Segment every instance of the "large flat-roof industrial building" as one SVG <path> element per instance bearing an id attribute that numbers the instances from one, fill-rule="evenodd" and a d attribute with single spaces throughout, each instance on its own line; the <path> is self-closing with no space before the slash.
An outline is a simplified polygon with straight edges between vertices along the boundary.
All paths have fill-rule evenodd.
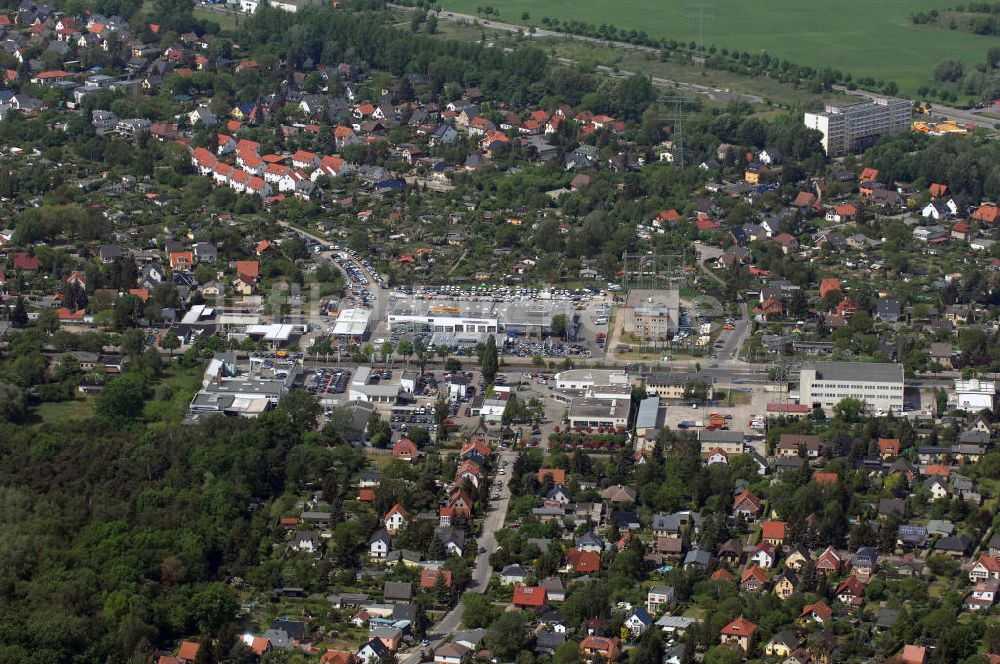
<path id="1" fill-rule="evenodd" d="M 904 380 L 903 365 L 895 363 L 830 362 L 805 363 L 800 370 L 799 402 L 807 406 L 830 409 L 843 399 L 852 398 L 864 401 L 868 409 L 899 413 L 904 409 Z"/>
<path id="2" fill-rule="evenodd" d="M 996 381 L 976 378 L 966 379 L 955 379 L 954 384 L 955 395 L 954 400 L 954 407 L 967 412 L 976 412 L 986 409 L 993 410 L 998 390 Z"/>
<path id="3" fill-rule="evenodd" d="M 664 427 L 665 409 L 661 407 L 660 399 L 656 396 L 650 396 L 640 401 L 635 422 L 635 449 L 640 452 L 651 451 L 655 446 L 656 433 Z"/>
<path id="4" fill-rule="evenodd" d="M 910 129 L 912 117 L 912 101 L 889 97 L 878 97 L 869 102 L 847 105 L 827 105 L 822 112 L 804 114 L 804 124 L 809 128 L 819 130 L 823 135 L 822 144 L 828 156 L 837 156 L 862 149 L 874 143 L 879 137 L 903 132 Z"/>
<path id="5" fill-rule="evenodd" d="M 189 421 L 195 421 L 199 415 L 216 414 L 232 416 L 254 417 L 275 407 L 288 393 L 302 374 L 302 366 L 295 362 L 251 357 L 249 371 L 243 373 L 238 369 L 235 350 L 215 354 L 206 369 L 201 388 L 191 401 Z"/>
<path id="6" fill-rule="evenodd" d="M 425 300 L 410 296 L 397 296 L 390 303 L 388 314 L 389 330 L 492 334 L 511 332 L 528 336 L 538 336 L 551 333 L 553 317 L 561 314 L 570 320 L 572 312 L 571 304 L 565 300 L 496 302 L 485 300 L 471 300 L 443 299 Z"/>
<path id="7" fill-rule="evenodd" d="M 570 426 L 575 427 L 598 428 L 598 427 L 615 428 L 627 426 L 631 407 L 631 400 L 629 396 L 619 399 L 585 398 L 577 398 L 572 401 L 568 416 Z"/>
<path id="8" fill-rule="evenodd" d="M 631 380 L 629 376 L 624 370 L 610 369 L 570 369 L 554 375 L 555 387 L 560 390 L 588 390 L 612 386 L 631 386 Z"/>
<path id="9" fill-rule="evenodd" d="M 360 308 L 349 308 L 341 311 L 333 328 L 333 335 L 338 338 L 360 341 L 368 339 L 370 331 L 371 310 Z"/>

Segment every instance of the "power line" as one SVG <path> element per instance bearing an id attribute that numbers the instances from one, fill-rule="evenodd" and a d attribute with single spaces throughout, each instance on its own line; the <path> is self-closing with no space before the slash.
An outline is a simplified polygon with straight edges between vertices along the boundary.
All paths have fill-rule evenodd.
<path id="1" fill-rule="evenodd" d="M 706 14 L 706 10 L 712 8 L 711 4 L 707 2 L 699 2 L 690 5 L 690 8 L 698 12 L 695 14 L 689 14 L 687 18 L 697 18 L 699 23 L 699 47 L 698 49 L 702 59 L 702 64 L 704 64 L 706 52 L 704 42 L 704 23 L 706 18 L 714 21 L 716 17 L 710 13 Z"/>
<path id="2" fill-rule="evenodd" d="M 679 96 L 660 96 L 659 101 L 663 104 L 673 107 L 673 112 L 660 116 L 661 118 L 672 122 L 673 128 L 671 134 L 671 140 L 674 151 L 674 162 L 682 168 L 684 164 L 683 127 L 683 122 L 693 116 L 685 107 L 698 104 L 699 100 L 695 97 Z"/>

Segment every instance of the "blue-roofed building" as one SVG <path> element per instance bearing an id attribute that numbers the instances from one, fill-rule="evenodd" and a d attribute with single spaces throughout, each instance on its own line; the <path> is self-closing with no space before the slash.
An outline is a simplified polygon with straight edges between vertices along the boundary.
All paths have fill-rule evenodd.
<path id="1" fill-rule="evenodd" d="M 640 606 L 633 611 L 625 621 L 624 624 L 627 627 L 634 637 L 640 636 L 653 625 L 653 619 L 644 607 Z"/>
<path id="2" fill-rule="evenodd" d="M 642 400 L 639 405 L 635 426 L 637 445 L 645 445 L 647 440 L 655 440 L 655 432 L 662 428 L 665 413 L 661 410 L 660 404 L 660 400 L 658 396 L 651 396 Z M 646 447 L 644 446 L 639 449 L 645 451 Z"/>
<path id="3" fill-rule="evenodd" d="M 904 524 L 899 527 L 897 537 L 897 542 L 902 546 L 908 548 L 921 548 L 925 546 L 928 538 L 928 529 L 922 526 Z"/>
<path id="4" fill-rule="evenodd" d="M 397 191 L 404 191 L 406 188 L 406 184 L 403 180 L 392 178 L 376 183 L 376 191 L 380 192 Z"/>

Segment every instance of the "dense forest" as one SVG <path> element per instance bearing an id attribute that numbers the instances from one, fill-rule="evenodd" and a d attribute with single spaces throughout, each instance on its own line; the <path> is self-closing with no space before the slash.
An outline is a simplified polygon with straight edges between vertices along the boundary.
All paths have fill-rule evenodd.
<path id="1" fill-rule="evenodd" d="M 520 48 L 511 53 L 467 43 L 429 38 L 386 27 L 384 19 L 380 14 L 355 15 L 309 8 L 301 12 L 291 13 L 263 6 L 244 25 L 242 42 L 263 45 L 277 55 L 284 56 L 290 65 L 299 68 L 306 59 L 332 66 L 346 61 L 399 76 L 410 72 L 425 76 L 433 91 L 440 92 L 448 81 L 480 86 L 487 97 L 509 100 L 514 105 L 526 104 L 543 96 L 547 59 L 543 52 L 534 48 Z"/>
<path id="2" fill-rule="evenodd" d="M 323 473 L 333 467 L 352 468 L 356 460 L 350 446 L 331 451 L 314 444 L 315 400 L 290 397 L 277 410 L 256 420 L 215 418 L 188 429 L 141 417 L 145 398 L 156 386 L 156 377 L 138 365 L 110 384 L 96 402 L 96 417 L 52 425 L 0 424 L 0 661 L 4 664 L 71 662 L 142 662 L 150 660 L 154 647 L 195 633 L 218 638 L 218 661 L 239 661 L 243 650 L 230 626 L 239 608 L 234 578 L 245 578 L 271 588 L 281 580 L 269 578 L 276 570 L 260 563 L 269 520 L 257 507 L 313 472 Z"/>

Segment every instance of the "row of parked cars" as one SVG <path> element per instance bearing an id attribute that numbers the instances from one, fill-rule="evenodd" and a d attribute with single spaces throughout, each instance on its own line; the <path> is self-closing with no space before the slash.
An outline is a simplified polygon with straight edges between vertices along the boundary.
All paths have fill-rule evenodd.
<path id="1" fill-rule="evenodd" d="M 311 393 L 343 394 L 346 390 L 352 373 L 347 369 L 335 368 L 324 368 L 322 367 L 317 369 L 312 380 L 307 384 L 307 389 Z"/>
<path id="2" fill-rule="evenodd" d="M 531 342 L 519 341 L 515 339 L 508 339 L 504 345 L 504 354 L 522 357 L 532 357 L 536 355 L 544 357 L 562 357 L 571 356 L 590 357 L 590 350 L 585 346 L 578 343 L 564 343 L 559 341 Z"/>
<path id="3" fill-rule="evenodd" d="M 593 289 L 542 289 L 488 285 L 467 287 L 454 285 L 444 285 L 440 286 L 423 286 L 401 287 L 399 292 L 424 299 L 435 299 L 442 298 L 476 301 L 508 302 L 528 299 L 539 300 L 563 300 L 578 303 L 590 301 L 599 290 Z"/>
<path id="4" fill-rule="evenodd" d="M 352 284 L 358 286 L 369 285 L 369 278 L 360 270 L 354 262 L 341 253 L 334 256 L 335 261 L 347 274 Z"/>

